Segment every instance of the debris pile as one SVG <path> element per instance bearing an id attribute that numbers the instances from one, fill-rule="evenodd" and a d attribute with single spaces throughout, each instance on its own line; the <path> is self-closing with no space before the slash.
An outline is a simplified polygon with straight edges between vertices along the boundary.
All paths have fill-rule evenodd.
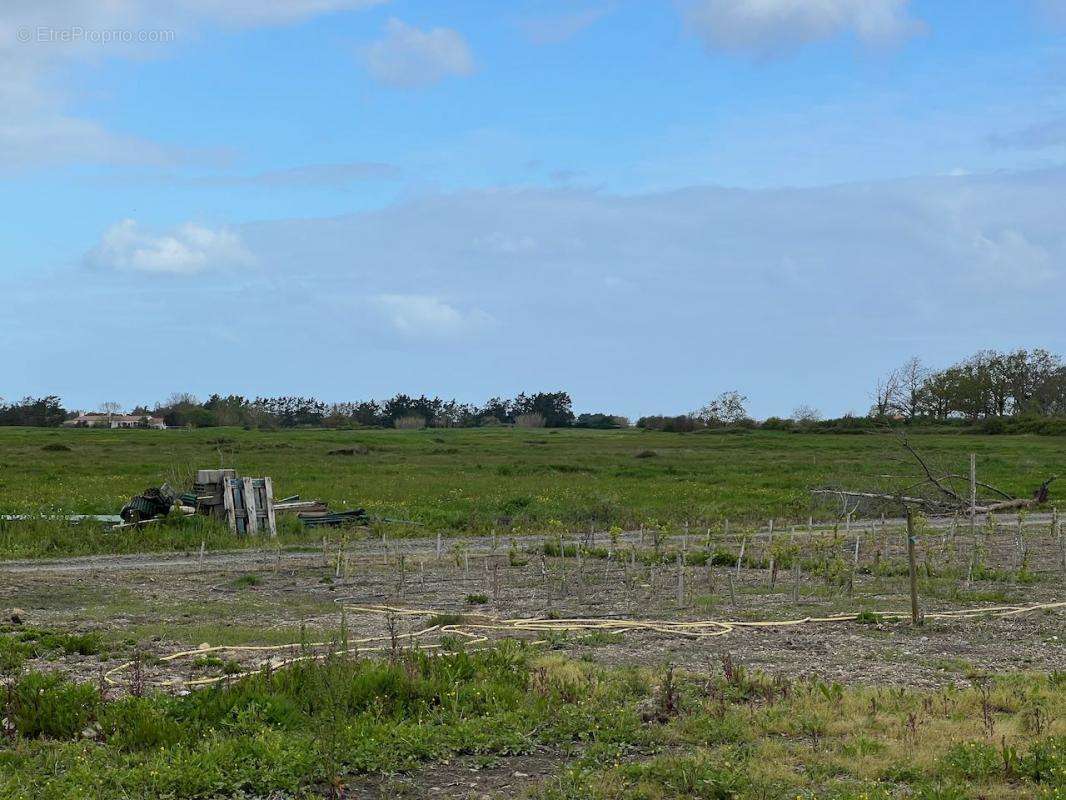
<path id="1" fill-rule="evenodd" d="M 134 496 L 121 509 L 119 515 L 125 523 L 141 522 L 169 514 L 174 505 L 178 503 L 180 499 L 167 483 L 159 487 L 146 489 L 142 494 Z"/>
<path id="2" fill-rule="evenodd" d="M 191 492 L 180 494 L 167 484 L 145 490 L 142 494 L 134 496 L 123 508 L 120 515 L 123 522 L 112 529 L 142 525 L 164 519 L 177 508 L 184 516 L 205 515 L 226 522 L 231 531 L 239 535 L 277 535 L 276 518 L 277 513 L 295 513 L 305 527 L 369 526 L 371 519 L 364 508 L 332 512 L 326 503 L 318 500 L 302 500 L 299 495 L 288 496 L 279 501 L 274 500 L 272 479 L 268 477 L 256 478 L 239 476 L 234 469 L 197 470 Z"/>

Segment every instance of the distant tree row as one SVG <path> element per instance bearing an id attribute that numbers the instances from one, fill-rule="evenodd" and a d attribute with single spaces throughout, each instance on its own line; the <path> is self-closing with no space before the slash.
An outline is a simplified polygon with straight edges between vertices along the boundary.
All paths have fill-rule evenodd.
<path id="1" fill-rule="evenodd" d="M 915 357 L 877 381 L 869 414 L 823 420 L 817 408 L 799 405 L 788 418 L 771 417 L 758 423 L 747 414 L 748 397 L 729 390 L 695 411 L 678 415 L 642 416 L 635 425 L 645 429 L 680 432 L 708 429 L 764 429 L 802 431 L 869 430 L 890 422 L 923 425 L 977 425 L 985 431 L 1057 432 L 1066 426 L 1066 366 L 1058 355 L 1042 349 L 1006 351 L 983 350 L 944 369 L 930 369 Z M 169 427 L 245 426 L 250 428 L 341 427 L 472 427 L 492 425 L 535 427 L 626 428 L 631 423 L 624 417 L 608 413 L 585 413 L 575 417 L 568 392 L 521 393 L 510 399 L 495 397 L 479 405 L 432 397 L 400 394 L 383 401 L 326 403 L 315 398 L 294 396 L 248 398 L 237 395 L 213 395 L 204 402 L 189 394 L 174 394 L 164 402 L 132 409 L 134 415 L 162 417 Z M 57 426 L 77 412 L 67 412 L 56 395 L 0 404 L 0 425 Z M 102 403 L 100 411 L 117 414 L 119 403 Z"/>
<path id="2" fill-rule="evenodd" d="M 67 413 L 61 404 L 60 398 L 56 396 L 48 396 L 39 398 L 26 397 L 19 401 L 7 404 L 0 401 L 0 425 L 9 426 L 28 426 L 47 427 L 60 425 L 67 417 Z"/>
<path id="3" fill-rule="evenodd" d="M 492 398 L 481 406 L 433 397 L 399 394 L 385 401 L 372 400 L 329 404 L 311 397 L 292 396 L 247 398 L 236 395 L 213 395 L 203 402 L 188 394 L 176 394 L 151 409 L 143 406 L 134 412 L 161 416 L 169 426 L 234 426 L 291 428 L 296 427 L 472 427 L 484 425 L 518 424 L 533 427 L 568 427 L 594 415 L 575 417 L 570 396 L 565 392 L 539 392 L 531 394 L 523 393 L 512 399 Z"/>
<path id="4" fill-rule="evenodd" d="M 1021 349 L 1010 352 L 983 350 L 966 359 L 941 370 L 928 369 L 916 356 L 885 376 L 875 386 L 875 400 L 869 415 L 876 418 L 926 419 L 938 421 L 961 419 L 972 421 L 1023 416 L 1040 417 L 1066 416 L 1066 369 L 1060 357 L 1042 349 L 1028 350 Z"/>

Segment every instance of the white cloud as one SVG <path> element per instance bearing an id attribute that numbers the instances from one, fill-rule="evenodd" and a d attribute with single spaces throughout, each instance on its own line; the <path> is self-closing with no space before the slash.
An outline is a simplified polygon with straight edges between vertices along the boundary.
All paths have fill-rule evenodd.
<path id="1" fill-rule="evenodd" d="M 533 43 L 539 45 L 557 44 L 570 39 L 611 13 L 614 9 L 609 6 L 601 6 L 572 12 L 551 17 L 531 18 L 520 21 L 520 26 L 529 40 Z"/>
<path id="2" fill-rule="evenodd" d="M 374 302 L 392 327 L 398 332 L 407 336 L 450 337 L 474 331 L 492 322 L 490 316 L 475 309 L 465 313 L 434 296 L 410 294 L 382 294 L 374 297 Z"/>
<path id="3" fill-rule="evenodd" d="M 391 0 L 183 0 L 177 5 L 191 14 L 208 17 L 236 25 L 249 26 L 287 24 L 330 13 L 361 10 L 387 4 Z"/>
<path id="4" fill-rule="evenodd" d="M 388 0 L 178 0 L 164 4 L 140 0 L 5 0 L 0 5 L 0 166 L 24 166 L 42 163 L 154 163 L 181 158 L 181 152 L 108 129 L 91 120 L 72 115 L 66 109 L 69 99 L 56 76 L 73 65 L 100 63 L 106 59 L 163 57 L 210 26 L 249 27 L 290 24 L 322 14 L 370 8 Z"/>
<path id="5" fill-rule="evenodd" d="M 1034 243 L 1017 230 L 1009 229 L 994 234 L 976 233 L 971 244 L 975 257 L 975 271 L 978 278 L 999 285 L 1020 285 L 1030 287 L 1050 281 L 1056 277 L 1051 255 L 1046 248 Z"/>
<path id="6" fill-rule="evenodd" d="M 351 162 L 330 164 L 314 164 L 276 170 L 271 170 L 251 175 L 223 175 L 202 179 L 196 182 L 212 185 L 227 185 L 302 188 L 316 187 L 341 188 L 362 182 L 397 179 L 401 174 L 401 169 L 394 165 L 376 162 Z"/>
<path id="7" fill-rule="evenodd" d="M 489 252 L 504 255 L 512 255 L 530 252 L 536 248 L 536 241 L 533 237 L 526 235 L 512 235 L 497 231 L 487 235 L 475 238 L 474 243 L 476 248 Z"/>
<path id="8" fill-rule="evenodd" d="M 850 33 L 865 43 L 881 45 L 899 42 L 922 30 L 923 26 L 908 13 L 908 0 L 690 0 L 685 6 L 685 17 L 689 26 L 704 42 L 709 49 L 753 52 L 766 55 L 788 51 L 807 44 Z"/>
<path id="9" fill-rule="evenodd" d="M 441 27 L 426 31 L 411 26 L 396 18 L 388 20 L 384 37 L 364 48 L 362 55 L 367 68 L 373 77 L 388 85 L 403 88 L 413 88 L 433 85 L 449 77 L 471 75 L 475 68 L 473 56 L 464 38 L 455 30 Z"/>
<path id="10" fill-rule="evenodd" d="M 248 265 L 255 261 L 237 233 L 225 228 L 213 229 L 189 222 L 168 233 L 156 234 L 143 231 L 134 219 L 125 219 L 113 225 L 105 231 L 99 243 L 87 256 L 87 261 L 94 266 L 113 269 L 157 273 L 190 274 L 213 268 Z"/>
<path id="11" fill-rule="evenodd" d="M 989 137 L 989 143 L 995 147 L 1013 149 L 1037 150 L 1066 145 L 1066 116 L 1030 125 L 1022 129 L 1007 133 L 995 134 Z"/>

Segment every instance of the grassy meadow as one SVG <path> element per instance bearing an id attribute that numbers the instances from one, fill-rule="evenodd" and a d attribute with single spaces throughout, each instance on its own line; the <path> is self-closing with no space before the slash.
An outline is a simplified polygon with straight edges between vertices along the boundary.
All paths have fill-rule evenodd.
<path id="1" fill-rule="evenodd" d="M 814 679 L 794 680 L 748 672 L 725 657 L 712 675 L 690 676 L 667 669 L 603 668 L 510 644 L 475 654 L 455 653 L 433 657 L 400 651 L 379 662 L 337 656 L 322 663 L 306 663 L 178 697 L 143 692 L 115 699 L 91 683 L 73 684 L 56 674 L 25 673 L 12 683 L 4 706 L 13 741 L 0 758 L 0 796 L 11 798 L 357 797 L 360 776 L 415 773 L 462 756 L 484 769 L 512 762 L 531 752 L 551 753 L 555 776 L 521 793 L 532 800 L 705 798 L 709 800 L 767 800 L 774 798 L 973 800 L 977 798 L 1059 798 L 1066 789 L 1066 735 L 1061 674 L 989 678 L 975 688 L 928 691 L 888 687 L 848 688 Z M 517 796 L 506 783 L 495 796 Z M 410 797 L 396 786 L 389 794 Z"/>
<path id="2" fill-rule="evenodd" d="M 802 520 L 830 512 L 812 507 L 808 487 L 823 485 L 872 485 L 889 475 L 913 472 L 913 465 L 901 462 L 898 444 L 892 434 L 842 435 L 771 432 L 678 434 L 635 430 L 609 431 L 524 429 L 330 430 L 249 431 L 224 428 L 168 431 L 0 428 L 0 514 L 115 513 L 131 495 L 165 480 L 186 485 L 195 468 L 234 467 L 243 475 L 272 475 L 278 497 L 294 494 L 325 500 L 337 508 L 365 507 L 372 515 L 416 521 L 426 527 L 406 530 L 461 534 L 500 530 L 526 532 L 649 525 L 716 524 L 726 518 L 738 523 L 773 518 Z M 921 450 L 946 468 L 966 472 L 969 452 L 977 452 L 979 478 L 1019 494 L 1027 493 L 1049 474 L 1066 473 L 1066 445 L 1057 437 L 949 435 L 939 434 L 914 437 Z M 204 523 L 186 525 L 189 531 L 167 530 L 111 537 L 112 549 L 182 547 L 206 537 L 212 545 L 225 545 L 225 534 Z M 22 539 L 42 536 L 81 541 L 85 552 L 98 551 L 93 532 L 84 529 L 72 538 L 51 521 L 0 524 L 0 545 L 11 555 L 23 554 Z M 283 533 L 297 542 L 301 533 L 290 523 Z"/>

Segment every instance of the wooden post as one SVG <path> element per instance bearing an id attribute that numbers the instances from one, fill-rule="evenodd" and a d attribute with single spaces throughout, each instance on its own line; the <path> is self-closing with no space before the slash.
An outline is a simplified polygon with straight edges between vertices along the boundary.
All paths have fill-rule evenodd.
<path id="1" fill-rule="evenodd" d="M 266 514 L 266 523 L 269 535 L 273 538 L 277 537 L 276 519 L 274 507 L 274 499 L 272 478 L 266 476 L 263 480 L 263 489 Z"/>
<path id="2" fill-rule="evenodd" d="M 1060 553 L 1060 568 L 1066 574 L 1066 540 L 1063 535 L 1061 521 L 1059 518 L 1057 508 L 1053 508 L 1052 517 L 1052 523 L 1054 536 L 1058 541 L 1058 545 Z"/>
<path id="3" fill-rule="evenodd" d="M 442 535 L 439 530 L 436 535 L 436 557 L 439 562 L 442 556 Z"/>
<path id="4" fill-rule="evenodd" d="M 745 536 L 742 540 L 736 565 L 736 575 L 739 580 L 745 552 L 746 540 Z"/>
<path id="5" fill-rule="evenodd" d="M 732 606 L 736 609 L 736 597 L 735 592 L 734 579 L 732 575 L 727 574 L 728 583 L 729 587 L 730 601 Z"/>
<path id="6" fill-rule="evenodd" d="M 859 562 L 860 542 L 861 534 L 857 530 L 855 537 L 855 542 L 853 555 L 853 559 L 849 589 L 853 594 L 854 590 L 854 586 L 857 575 L 857 570 Z"/>
<path id="7" fill-rule="evenodd" d="M 677 555 L 677 605 L 682 608 L 685 604 L 685 587 L 684 582 L 685 560 L 683 555 L 680 551 Z"/>
<path id="8" fill-rule="evenodd" d="M 793 574 L 794 578 L 793 587 L 793 604 L 798 603 L 800 598 L 800 587 L 802 572 L 802 568 L 800 558 L 797 552 L 793 557 Z"/>
<path id="9" fill-rule="evenodd" d="M 916 543 L 916 536 L 912 509 L 908 506 L 906 515 L 907 527 L 907 546 L 912 624 L 916 625 L 920 624 L 917 581 L 917 572 L 915 551 Z"/>
<path id="10" fill-rule="evenodd" d="M 970 484 L 970 521 L 971 535 L 976 547 L 976 453 L 970 453 L 970 472 L 969 476 Z"/>
<path id="11" fill-rule="evenodd" d="M 256 493 L 253 484 L 253 479 L 247 477 L 242 479 L 242 491 L 244 503 L 246 532 L 251 535 L 255 535 L 259 532 L 258 509 L 256 501 Z"/>
<path id="12" fill-rule="evenodd" d="M 205 540 L 202 540 L 199 551 L 199 570 L 202 572 L 204 568 L 205 544 Z"/>

